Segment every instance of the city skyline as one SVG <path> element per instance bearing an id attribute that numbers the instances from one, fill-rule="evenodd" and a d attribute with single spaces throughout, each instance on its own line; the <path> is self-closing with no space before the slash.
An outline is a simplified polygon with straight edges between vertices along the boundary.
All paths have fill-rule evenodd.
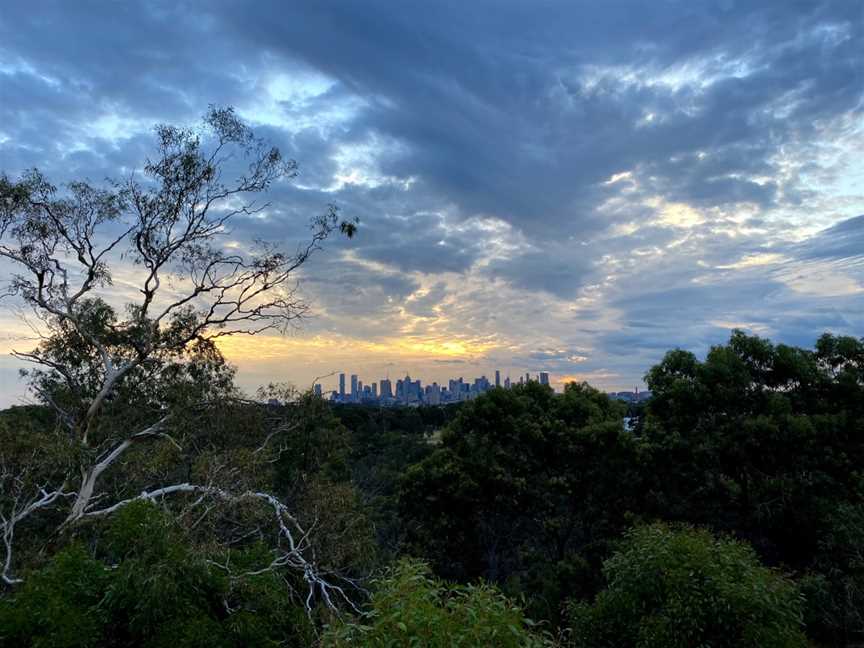
<path id="1" fill-rule="evenodd" d="M 312 387 L 315 394 L 336 402 L 347 403 L 375 402 L 408 404 L 423 403 L 434 405 L 469 400 L 493 388 L 501 387 L 506 389 L 533 381 L 552 387 L 549 373 L 544 371 L 536 372 L 533 376 L 529 371 L 519 375 L 516 380 L 507 375 L 502 380 L 500 370 L 495 369 L 492 381 L 484 375 L 466 381 L 463 376 L 447 379 L 447 384 L 438 384 L 436 380 L 426 384 L 424 389 L 422 379 L 412 378 L 408 371 L 403 378 L 392 379 L 388 376 L 376 379 L 371 383 L 365 383 L 358 374 L 339 372 L 335 389 L 325 389 L 322 382 L 315 382 Z"/>

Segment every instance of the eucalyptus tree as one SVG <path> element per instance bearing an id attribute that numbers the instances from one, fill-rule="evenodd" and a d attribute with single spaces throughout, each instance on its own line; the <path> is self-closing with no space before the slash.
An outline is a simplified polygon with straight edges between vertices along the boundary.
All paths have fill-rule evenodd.
<path id="1" fill-rule="evenodd" d="M 255 201 L 272 187 L 296 176 L 296 164 L 252 133 L 231 108 L 211 108 L 197 128 L 157 125 L 157 154 L 125 179 L 102 188 L 76 181 L 59 190 L 36 169 L 15 180 L 0 175 L 0 254 L 14 269 L 7 293 L 34 311 L 41 337 L 35 348 L 13 354 L 34 366 L 26 374 L 34 397 L 54 410 L 59 423 L 53 443 L 64 451 L 52 460 L 48 471 L 27 463 L 27 457 L 7 442 L 0 447 L 0 510 L 3 538 L 2 579 L 15 584 L 13 553 L 20 524 L 39 513 L 51 513 L 61 530 L 77 527 L 85 520 L 107 516 L 133 501 L 178 498 L 187 507 L 247 504 L 269 509 L 274 541 L 273 568 L 288 567 L 300 570 L 312 596 L 318 591 L 329 602 L 335 587 L 317 572 L 309 553 L 309 536 L 283 502 L 224 461 L 210 461 L 196 473 L 161 470 L 147 476 L 139 493 L 129 493 L 110 473 L 123 463 L 125 471 L 135 473 L 135 463 L 182 447 L 190 416 L 235 395 L 231 370 L 221 357 L 215 341 L 224 336 L 260 334 L 293 326 L 309 309 L 298 292 L 297 272 L 334 232 L 353 236 L 357 221 L 341 220 L 334 206 L 314 218 L 302 242 L 286 252 L 274 243 L 232 244 L 226 236 L 241 218 L 269 209 L 269 203 Z M 252 454 L 257 461 L 266 461 L 269 435 Z"/>

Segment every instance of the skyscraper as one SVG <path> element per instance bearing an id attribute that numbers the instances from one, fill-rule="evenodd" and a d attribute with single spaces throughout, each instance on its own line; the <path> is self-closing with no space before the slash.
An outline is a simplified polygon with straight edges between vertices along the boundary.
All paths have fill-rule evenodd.
<path id="1" fill-rule="evenodd" d="M 462 380 L 461 376 L 458 380 L 450 379 L 449 382 L 449 389 L 451 393 L 456 394 L 461 396 L 462 388 Z"/>
<path id="2" fill-rule="evenodd" d="M 496 388 L 501 386 L 500 377 L 500 371 L 496 369 L 495 372 L 495 386 Z"/>
<path id="3" fill-rule="evenodd" d="M 321 397 L 322 395 L 322 387 L 320 383 L 315 383 L 313 387 L 313 392 L 315 396 Z"/>
<path id="4" fill-rule="evenodd" d="M 391 382 L 388 377 L 388 379 L 382 379 L 380 382 L 380 392 L 381 398 L 393 398 L 392 386 Z"/>
<path id="5" fill-rule="evenodd" d="M 358 392 L 358 376 L 355 374 L 351 374 L 351 400 L 355 402 L 359 401 L 360 395 Z"/>
<path id="6" fill-rule="evenodd" d="M 345 394 L 346 381 L 345 379 L 346 377 L 344 373 L 339 373 L 339 393 L 340 399 L 344 400 Z"/>
<path id="7" fill-rule="evenodd" d="M 539 381 L 541 385 L 549 385 L 549 374 L 546 372 L 540 372 L 539 377 Z"/>

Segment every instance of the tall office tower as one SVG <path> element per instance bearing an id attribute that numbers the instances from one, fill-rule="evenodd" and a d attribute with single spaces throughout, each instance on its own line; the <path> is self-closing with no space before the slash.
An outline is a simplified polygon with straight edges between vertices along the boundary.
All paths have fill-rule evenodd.
<path id="1" fill-rule="evenodd" d="M 526 384 L 531 381 L 530 375 L 528 372 L 526 372 L 525 377 L 525 382 Z"/>
<path id="2" fill-rule="evenodd" d="M 500 375 L 500 371 L 496 369 L 495 374 L 495 386 L 496 388 L 501 386 Z"/>
<path id="3" fill-rule="evenodd" d="M 339 395 L 341 400 L 344 400 L 345 397 L 346 377 L 344 373 L 339 373 Z"/>
<path id="4" fill-rule="evenodd" d="M 316 383 L 313 387 L 313 391 L 315 396 L 321 397 L 322 395 L 322 387 L 320 383 Z"/>
<path id="5" fill-rule="evenodd" d="M 358 376 L 352 373 L 351 378 L 351 400 L 355 402 L 359 400 L 358 385 Z"/>
<path id="6" fill-rule="evenodd" d="M 393 398 L 392 385 L 390 379 L 382 379 L 380 382 L 380 390 L 381 398 Z"/>
<path id="7" fill-rule="evenodd" d="M 377 388 L 377 384 L 373 382 L 371 385 L 371 392 L 372 398 L 377 400 L 378 396 Z"/>
<path id="8" fill-rule="evenodd" d="M 540 372 L 539 376 L 539 380 L 540 384 L 549 386 L 549 376 L 548 372 Z"/>
<path id="9" fill-rule="evenodd" d="M 441 402 L 441 392 L 440 388 L 436 382 L 433 382 L 432 385 L 426 387 L 426 402 L 431 405 L 439 405 Z"/>
<path id="10" fill-rule="evenodd" d="M 414 381 L 410 378 L 410 374 L 406 376 L 401 382 L 401 399 L 399 392 L 399 382 L 397 382 L 397 396 L 402 402 L 411 403 L 421 400 L 421 384 L 419 380 Z"/>
<path id="11" fill-rule="evenodd" d="M 504 384 L 504 388 L 506 389 L 510 389 L 511 385 L 511 382 L 509 376 L 505 378 Z"/>

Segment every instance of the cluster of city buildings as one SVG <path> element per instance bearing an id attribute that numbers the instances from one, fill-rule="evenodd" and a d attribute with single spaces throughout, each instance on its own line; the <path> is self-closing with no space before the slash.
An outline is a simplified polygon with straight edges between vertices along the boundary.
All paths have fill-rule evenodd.
<path id="1" fill-rule="evenodd" d="M 640 392 L 638 387 L 631 391 L 608 392 L 608 396 L 613 399 L 624 401 L 630 403 L 636 403 L 648 400 L 651 396 L 653 392 L 646 390 Z"/>
<path id="2" fill-rule="evenodd" d="M 514 385 L 534 381 L 549 386 L 549 374 L 541 371 L 535 379 L 528 373 L 519 377 L 518 381 L 511 381 L 509 376 L 501 380 L 500 371 L 495 370 L 494 381 L 490 381 L 485 375 L 468 382 L 461 377 L 449 380 L 447 385 L 440 385 L 436 382 L 424 386 L 420 380 L 413 380 L 407 374 L 404 379 L 397 379 L 394 384 L 388 377 L 365 385 L 356 374 L 350 374 L 350 384 L 346 379 L 346 373 L 339 374 L 339 388 L 329 394 L 330 401 L 338 403 L 362 403 L 386 405 L 434 405 L 454 403 L 472 399 L 492 388 L 501 387 L 508 389 Z M 322 386 L 316 383 L 314 390 L 317 395 L 324 396 Z"/>

